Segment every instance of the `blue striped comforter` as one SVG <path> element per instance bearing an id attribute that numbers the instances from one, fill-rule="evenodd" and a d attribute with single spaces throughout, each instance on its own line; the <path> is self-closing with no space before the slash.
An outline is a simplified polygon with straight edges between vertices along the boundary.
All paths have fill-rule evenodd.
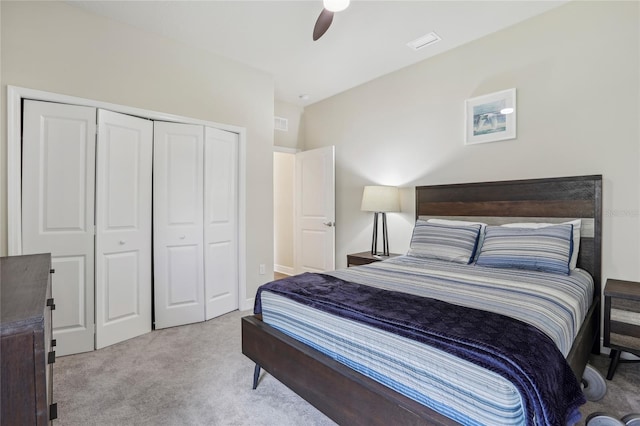
<path id="1" fill-rule="evenodd" d="M 514 425 L 526 423 L 526 417 L 520 395 L 513 385 L 498 375 L 440 350 L 369 326 L 340 318 L 300 304 L 264 290 L 261 301 L 264 321 L 358 371 L 431 408 L 464 424 Z M 593 287 L 591 277 L 583 271 L 575 270 L 568 276 L 537 272 L 488 268 L 406 257 L 400 257 L 383 262 L 336 271 L 330 274 L 344 280 L 412 294 L 426 296 L 469 307 L 487 310 L 516 318 L 535 326 L 549 336 L 566 356 L 589 306 Z"/>

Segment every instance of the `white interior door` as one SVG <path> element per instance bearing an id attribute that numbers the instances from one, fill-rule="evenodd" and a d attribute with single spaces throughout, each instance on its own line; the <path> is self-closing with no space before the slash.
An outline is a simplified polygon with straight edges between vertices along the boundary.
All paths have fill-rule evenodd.
<path id="1" fill-rule="evenodd" d="M 205 127 L 204 162 L 204 231 L 205 287 L 205 316 L 207 320 L 238 309 L 238 243 L 237 217 L 238 205 L 237 201 L 238 173 L 238 134 L 218 129 Z"/>
<path id="2" fill-rule="evenodd" d="M 22 240 L 23 254 L 48 252 L 52 254 L 52 268 L 56 270 L 52 277 L 52 292 L 57 307 L 53 312 L 53 335 L 57 342 L 56 354 L 64 355 L 94 350 L 94 224 L 96 112 L 95 108 L 25 100 L 23 116 L 22 211 Z"/>
<path id="3" fill-rule="evenodd" d="M 154 126 L 153 197 L 153 209 L 155 326 L 160 329 L 204 320 L 203 215 L 203 144 L 204 130 L 203 126 L 163 122 L 155 121 Z"/>
<path id="4" fill-rule="evenodd" d="M 98 129 L 96 178 L 96 350 L 104 347 L 151 331 L 152 257 L 151 230 L 153 121 L 104 110 L 98 110 Z"/>
<path id="5" fill-rule="evenodd" d="M 335 269 L 335 183 L 334 146 L 296 153 L 295 168 L 295 178 L 294 201 L 295 208 L 294 257 L 294 267 L 296 275 L 303 272 L 321 272 Z"/>

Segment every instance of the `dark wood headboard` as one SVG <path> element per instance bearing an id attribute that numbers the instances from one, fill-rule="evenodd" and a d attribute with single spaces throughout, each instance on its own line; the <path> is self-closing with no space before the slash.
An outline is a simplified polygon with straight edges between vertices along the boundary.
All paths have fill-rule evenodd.
<path id="1" fill-rule="evenodd" d="M 601 254 L 602 196 L 602 176 L 598 175 L 584 176 L 456 184 L 416 187 L 416 218 L 438 217 L 465 220 L 476 220 L 491 224 L 501 224 L 510 222 L 539 221 L 559 222 L 579 218 L 583 219 L 578 261 L 578 267 L 588 271 L 594 279 L 595 289 L 594 296 L 600 297 L 601 291 Z"/>

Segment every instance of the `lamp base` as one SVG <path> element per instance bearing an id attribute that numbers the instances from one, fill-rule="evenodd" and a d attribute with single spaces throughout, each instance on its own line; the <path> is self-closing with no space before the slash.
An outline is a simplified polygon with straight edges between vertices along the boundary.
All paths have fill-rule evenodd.
<path id="1" fill-rule="evenodd" d="M 389 256 L 389 250 L 387 230 L 386 212 L 374 212 L 374 220 L 373 233 L 372 240 L 371 253 L 374 256 L 380 255 L 385 256 Z M 378 253 L 377 250 L 378 223 L 378 217 L 380 214 L 382 217 L 382 240 L 383 249 L 382 253 Z"/>

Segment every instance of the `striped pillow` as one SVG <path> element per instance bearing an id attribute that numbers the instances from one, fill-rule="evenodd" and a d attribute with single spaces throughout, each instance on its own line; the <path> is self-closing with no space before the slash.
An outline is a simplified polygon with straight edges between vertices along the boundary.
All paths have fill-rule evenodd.
<path id="1" fill-rule="evenodd" d="M 478 236 L 482 225 L 478 224 L 463 226 L 455 226 L 431 223 L 421 220 L 417 220 L 414 228 L 408 255 L 413 257 L 437 259 L 455 262 L 459 263 L 468 264 L 473 260 L 477 246 Z"/>
<path id="2" fill-rule="evenodd" d="M 573 227 L 570 223 L 539 228 L 514 228 L 494 226 L 487 227 L 482 248 L 477 260 L 476 264 L 480 266 L 503 268 L 514 268 L 540 271 L 563 274 L 569 274 L 569 264 L 573 247 Z"/>
<path id="3" fill-rule="evenodd" d="M 566 222 L 562 222 L 562 224 L 569 224 L 573 225 L 573 248 L 570 263 L 570 269 L 572 270 L 577 267 L 577 262 L 580 242 L 581 234 L 581 219 L 576 219 L 571 221 Z M 557 225 L 558 223 L 513 223 L 509 224 L 504 224 L 500 226 L 507 227 L 537 228 L 549 226 Z"/>
<path id="4" fill-rule="evenodd" d="M 484 238 L 485 229 L 488 224 L 481 222 L 476 222 L 457 220 L 440 219 L 436 218 L 432 218 L 427 220 L 428 223 L 435 223 L 440 224 L 460 226 L 469 225 L 473 225 L 477 224 L 481 225 L 479 236 L 477 244 L 477 248 L 472 262 L 476 260 L 480 252 L 480 248 L 482 245 Z"/>

